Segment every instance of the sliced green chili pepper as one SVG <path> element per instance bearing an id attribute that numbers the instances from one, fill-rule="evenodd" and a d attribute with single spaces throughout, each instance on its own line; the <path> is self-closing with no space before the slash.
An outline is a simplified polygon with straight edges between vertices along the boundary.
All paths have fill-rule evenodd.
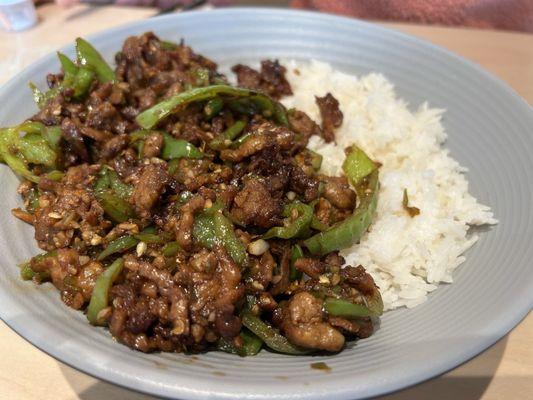
<path id="1" fill-rule="evenodd" d="M 218 114 L 219 114 L 222 109 L 224 104 L 223 100 L 219 97 L 216 97 L 208 101 L 204 107 L 204 113 L 209 120 Z"/>
<path id="2" fill-rule="evenodd" d="M 213 216 L 205 212 L 196 216 L 194 222 L 193 231 L 193 235 L 196 241 L 204 248 L 211 249 L 215 247 L 217 243 L 217 241 L 215 233 Z"/>
<path id="3" fill-rule="evenodd" d="M 39 201 L 40 193 L 36 187 L 32 187 L 29 192 L 28 195 L 27 199 L 28 203 L 27 209 L 26 209 L 28 212 L 33 214 L 38 207 L 39 205 Z"/>
<path id="4" fill-rule="evenodd" d="M 217 350 L 238 355 L 242 357 L 251 356 L 258 354 L 262 347 L 263 341 L 254 334 L 245 328 L 241 330 L 239 335 L 243 341 L 243 345 L 239 348 L 234 344 L 232 340 L 224 338 L 220 338 L 217 344 Z"/>
<path id="5" fill-rule="evenodd" d="M 235 262 L 241 266 L 245 265 L 247 258 L 246 248 L 242 242 L 236 236 L 232 222 L 220 212 L 217 212 L 213 214 L 214 230 L 215 235 Z"/>
<path id="6" fill-rule="evenodd" d="M 375 163 L 360 149 L 354 146 L 343 164 L 343 170 L 348 179 L 354 187 L 360 200 L 359 206 L 354 211 L 352 215 L 339 223 L 334 225 L 325 231 L 319 233 L 304 241 L 304 243 L 311 253 L 315 255 L 324 255 L 332 251 L 344 248 L 358 241 L 371 224 L 377 206 L 379 186 L 379 172 Z"/>
<path id="7" fill-rule="evenodd" d="M 41 110 L 45 105 L 46 101 L 43 91 L 42 93 L 33 82 L 30 82 L 29 85 L 32 95 L 34 101 Z"/>
<path id="8" fill-rule="evenodd" d="M 209 142 L 209 147 L 215 150 L 221 150 L 227 148 L 231 143 L 231 141 L 235 139 L 242 131 L 246 125 L 246 121 L 239 120 L 229 127 L 222 133 Z"/>
<path id="9" fill-rule="evenodd" d="M 73 83 L 72 86 L 74 90 L 74 97 L 78 98 L 83 96 L 87 94 L 95 77 L 95 73 L 90 69 L 86 67 L 80 67 L 77 73 L 73 79 Z"/>
<path id="10" fill-rule="evenodd" d="M 326 312 L 331 315 L 334 316 L 352 319 L 367 317 L 374 315 L 369 308 L 363 305 L 353 303 L 346 300 L 329 297 L 324 300 L 323 307 Z"/>
<path id="11" fill-rule="evenodd" d="M 296 261 L 297 260 L 305 256 L 304 255 L 302 248 L 298 245 L 294 245 L 291 251 L 290 266 L 289 281 L 293 281 L 301 279 L 302 275 L 302 272 L 296 269 L 294 265 Z"/>
<path id="12" fill-rule="evenodd" d="M 133 192 L 133 187 L 130 185 L 122 182 L 116 171 L 106 166 L 102 166 L 99 172 L 99 176 L 94 185 L 93 189 L 97 197 L 101 193 L 110 189 L 111 189 L 114 195 L 122 200 L 128 200 L 131 196 Z"/>
<path id="13" fill-rule="evenodd" d="M 56 52 L 61 65 L 64 74 L 63 78 L 63 82 L 71 85 L 78 71 L 78 68 L 74 62 L 69 58 L 61 52 Z"/>
<path id="14" fill-rule="evenodd" d="M 416 207 L 412 206 L 409 205 L 409 199 L 407 191 L 407 189 L 404 189 L 403 194 L 402 205 L 403 207 L 410 216 L 410 217 L 414 218 L 416 216 L 420 214 L 420 209 Z"/>
<path id="15" fill-rule="evenodd" d="M 55 86 L 54 88 L 50 89 L 44 93 L 39 90 L 36 85 L 31 82 L 30 81 L 29 85 L 31 92 L 32 90 L 33 99 L 41 110 L 49 101 L 57 96 L 61 89 L 61 85 Z"/>
<path id="16" fill-rule="evenodd" d="M 366 305 L 373 315 L 377 316 L 382 315 L 384 310 L 384 306 L 382 298 L 380 292 L 377 288 L 374 288 L 372 295 L 366 295 L 363 297 L 365 301 Z"/>
<path id="17" fill-rule="evenodd" d="M 146 243 L 149 244 L 161 244 L 166 242 L 172 237 L 167 232 L 163 232 L 159 234 L 157 234 L 154 232 L 148 232 L 145 228 L 145 230 L 139 233 L 134 235 L 134 237 L 141 241 Z"/>
<path id="18" fill-rule="evenodd" d="M 98 255 L 97 260 L 101 261 L 113 254 L 123 252 L 130 249 L 134 247 L 138 244 L 139 240 L 131 235 L 125 235 L 116 239 L 109 243 L 105 249 Z"/>
<path id="19" fill-rule="evenodd" d="M 106 215 L 114 221 L 119 223 L 124 222 L 134 217 L 135 215 L 134 211 L 130 203 L 114 194 L 110 190 L 106 190 L 95 194 Z"/>
<path id="20" fill-rule="evenodd" d="M 129 135 L 129 138 L 130 142 L 134 142 L 140 140 L 145 139 L 154 131 L 144 129 L 140 129 L 133 132 Z"/>
<path id="21" fill-rule="evenodd" d="M 99 176 L 94 185 L 93 188 L 94 193 L 97 195 L 108 189 L 110 185 L 110 179 L 108 173 L 108 169 L 104 167 L 102 168 L 101 168 L 99 172 Z"/>
<path id="22" fill-rule="evenodd" d="M 319 231 L 323 231 L 327 230 L 329 226 L 321 221 L 313 214 L 312 221 L 311 219 L 310 227 L 314 229 Z"/>
<path id="23" fill-rule="evenodd" d="M 59 144 L 62 136 L 61 129 L 59 126 L 43 126 L 44 129 L 41 132 L 42 136 L 46 139 L 49 145 L 54 151 L 59 152 L 60 148 Z"/>
<path id="24" fill-rule="evenodd" d="M 94 325 L 98 325 L 102 323 L 98 319 L 99 312 L 108 306 L 109 298 L 109 291 L 115 281 L 123 269 L 124 261 L 122 258 L 118 258 L 98 277 L 94 286 L 89 305 L 87 309 L 87 317 L 90 323 Z"/>
<path id="25" fill-rule="evenodd" d="M 33 279 L 36 274 L 36 273 L 30 266 L 30 262 L 26 262 L 24 263 L 19 265 L 20 269 L 20 275 L 22 279 L 26 281 L 29 280 Z"/>
<path id="26" fill-rule="evenodd" d="M 212 249 L 217 245 L 222 245 L 235 262 L 242 266 L 246 264 L 247 256 L 245 245 L 235 236 L 234 227 L 231 221 L 220 212 L 222 204 L 216 202 L 212 207 L 208 209 L 196 216 L 193 228 L 193 235 L 196 241 L 203 247 L 208 249 Z"/>
<path id="27" fill-rule="evenodd" d="M 60 52 L 56 52 L 61 65 L 64 74 L 68 74 L 75 75 L 77 72 L 78 68 L 74 62 L 68 57 L 64 54 Z"/>
<path id="28" fill-rule="evenodd" d="M 94 70 L 99 80 L 104 83 L 109 81 L 114 82 L 116 78 L 115 74 L 109 65 L 104 60 L 100 53 L 88 42 L 81 38 L 76 38 L 76 50 L 79 66 L 86 66 Z"/>
<path id="29" fill-rule="evenodd" d="M 248 139 L 252 134 L 253 133 L 249 132 L 241 136 L 233 142 L 230 146 L 233 149 L 240 147 L 243 143 L 247 141 Z"/>
<path id="30" fill-rule="evenodd" d="M 315 255 L 325 255 L 332 251 L 341 249 L 359 241 L 370 225 L 377 205 L 379 187 L 378 172 L 376 169 L 356 188 L 360 203 L 351 216 L 326 230 L 315 235 L 304 241 L 304 243 L 311 253 Z"/>
<path id="31" fill-rule="evenodd" d="M 190 143 L 182 139 L 177 139 L 166 133 L 164 133 L 164 143 L 161 155 L 162 159 L 169 160 L 183 158 L 193 158 L 198 159 L 203 157 L 203 153 L 197 148 Z"/>
<path id="32" fill-rule="evenodd" d="M 165 50 L 174 50 L 178 48 L 179 46 L 178 44 L 168 41 L 164 40 L 160 40 L 160 47 Z"/>
<path id="33" fill-rule="evenodd" d="M 274 227 L 270 229 L 263 235 L 263 239 L 269 239 L 275 237 L 286 239 L 297 237 L 308 231 L 312 219 L 313 213 L 312 207 L 300 202 L 294 202 L 285 206 L 282 215 L 285 217 L 291 217 L 294 209 L 298 212 L 298 217 L 291 221 L 289 220 L 286 226 L 280 227 Z"/>
<path id="34" fill-rule="evenodd" d="M 307 149 L 307 150 L 310 154 L 311 160 L 311 164 L 312 168 L 316 171 L 319 171 L 321 167 L 323 159 L 322 155 L 311 150 Z"/>
<path id="35" fill-rule="evenodd" d="M 47 140 L 38 134 L 31 133 L 19 138 L 15 145 L 20 153 L 24 158 L 26 162 L 42 165 L 49 167 L 53 167 L 56 165 L 57 155 L 55 151 L 49 147 Z"/>
<path id="36" fill-rule="evenodd" d="M 258 317 L 251 313 L 249 310 L 244 310 L 241 317 L 243 325 L 256 335 L 271 349 L 279 353 L 295 355 L 301 355 L 310 353 L 311 351 L 297 347 L 289 342 L 287 338 L 280 334 L 271 326 L 264 322 Z"/>
<path id="37" fill-rule="evenodd" d="M 19 136 L 17 130 L 10 128 L 5 129 L 0 129 L 0 160 L 6 163 L 14 172 L 31 181 L 37 183 L 39 182 L 39 177 L 34 174 L 29 170 L 25 159 L 19 155 L 12 154 L 12 150 L 17 150 L 17 146 L 19 142 Z"/>
<path id="38" fill-rule="evenodd" d="M 180 250 L 181 249 L 179 245 L 176 241 L 174 241 L 165 244 L 162 249 L 162 254 L 166 257 L 171 257 L 177 254 Z"/>
<path id="39" fill-rule="evenodd" d="M 126 200 L 130 198 L 133 192 L 133 187 L 130 185 L 122 182 L 119 177 L 117 173 L 113 170 L 108 170 L 109 182 L 110 187 L 115 193 L 119 197 L 124 200 Z"/>
<path id="40" fill-rule="evenodd" d="M 196 68 L 192 71 L 192 75 L 194 80 L 194 86 L 199 87 L 203 87 L 209 85 L 209 70 L 205 68 Z"/>
<path id="41" fill-rule="evenodd" d="M 48 172 L 46 175 L 47 178 L 53 181 L 59 182 L 63 178 L 65 174 L 62 172 L 58 170 L 55 170 Z"/>
<path id="42" fill-rule="evenodd" d="M 174 112 L 178 106 L 184 105 L 193 102 L 208 100 L 218 96 L 227 96 L 240 98 L 244 97 L 257 96 L 268 99 L 269 103 L 274 104 L 274 117 L 277 122 L 284 125 L 287 121 L 285 111 L 281 105 L 267 96 L 248 89 L 234 87 L 227 85 L 213 85 L 192 89 L 173 96 L 168 99 L 163 101 L 144 111 L 136 117 L 137 124 L 146 129 L 152 128 L 160 121 Z"/>
<path id="43" fill-rule="evenodd" d="M 355 187 L 359 185 L 362 180 L 371 173 L 377 169 L 377 165 L 366 155 L 366 153 L 354 145 L 353 144 L 351 151 L 346 157 L 342 167 L 344 172 L 352 185 Z"/>

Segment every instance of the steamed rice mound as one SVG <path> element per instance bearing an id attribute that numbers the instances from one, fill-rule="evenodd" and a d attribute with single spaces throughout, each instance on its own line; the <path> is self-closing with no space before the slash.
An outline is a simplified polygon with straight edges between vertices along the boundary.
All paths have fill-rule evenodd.
<path id="1" fill-rule="evenodd" d="M 436 289 L 441 282 L 451 283 L 453 272 L 466 259 L 462 254 L 477 241 L 478 235 L 468 233 L 471 226 L 497 223 L 488 207 L 479 203 L 468 191 L 468 183 L 464 175 L 466 169 L 449 155 L 449 151 L 442 146 L 447 136 L 441 123 L 443 110 L 430 108 L 425 103 L 412 113 L 404 101 L 396 97 L 393 85 L 382 75 L 373 73 L 359 78 L 333 70 L 329 65 L 321 62 L 301 63 L 291 61 L 286 63 L 288 79 L 295 94 L 281 101 L 289 108 L 298 107 L 316 121 L 320 121 L 320 114 L 314 98 L 330 92 L 337 98 L 344 116 L 344 122 L 336 133 L 336 143 L 325 143 L 319 136 L 312 136 L 308 146 L 323 156 L 322 172 L 329 175 L 341 174 L 345 148 L 355 143 L 372 158 L 381 163 L 380 174 L 381 186 L 377 211 L 373 224 L 360 242 L 341 252 L 347 264 L 364 266 L 379 285 L 387 311 L 402 306 L 413 307 L 425 301 L 428 293 Z M 402 202 L 404 188 L 408 191 L 409 205 L 420 208 L 420 215 L 413 218 L 403 209 Z"/>

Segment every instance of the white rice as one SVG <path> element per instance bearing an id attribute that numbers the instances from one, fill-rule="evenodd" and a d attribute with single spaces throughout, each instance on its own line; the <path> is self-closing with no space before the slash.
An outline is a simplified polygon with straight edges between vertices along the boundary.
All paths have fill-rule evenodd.
<path id="1" fill-rule="evenodd" d="M 312 136 L 309 147 L 323 155 L 322 173 L 333 175 L 341 174 L 344 148 L 355 143 L 374 159 L 383 164 L 380 170 L 381 187 L 376 216 L 369 232 L 365 234 L 360 243 L 342 251 L 348 265 L 363 265 L 374 278 L 381 290 L 385 306 L 388 310 L 403 306 L 413 307 L 425 301 L 428 293 L 436 289 L 441 282 L 451 283 L 453 272 L 466 258 L 461 255 L 476 242 L 478 237 L 468 233 L 470 226 L 497 223 L 488 207 L 480 204 L 468 192 L 468 183 L 464 175 L 465 169 L 449 156 L 448 150 L 442 147 L 446 134 L 441 123 L 442 110 L 429 108 L 426 103 L 414 112 L 409 111 L 405 102 L 396 97 L 393 86 L 384 76 L 374 73 L 358 78 L 333 70 L 331 66 L 322 62 L 300 63 L 291 61 L 284 63 L 294 95 L 282 101 L 288 107 L 298 107 L 319 123 L 320 115 L 313 96 L 323 96 L 329 91 L 337 98 L 344 116 L 344 122 L 336 133 L 336 143 L 326 143 L 320 138 Z M 420 214 L 412 219 L 402 207 L 403 188 L 407 189 L 410 205 L 420 208 Z"/>

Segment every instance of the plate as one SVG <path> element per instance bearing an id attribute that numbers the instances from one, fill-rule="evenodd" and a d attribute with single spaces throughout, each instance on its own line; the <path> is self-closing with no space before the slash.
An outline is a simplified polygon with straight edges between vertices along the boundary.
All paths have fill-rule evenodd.
<path id="1" fill-rule="evenodd" d="M 351 399 L 379 395 L 412 385 L 452 369 L 485 349 L 507 333 L 531 310 L 533 302 L 532 238 L 533 234 L 533 160 L 529 153 L 533 147 L 533 110 L 507 86 L 478 67 L 438 47 L 406 35 L 356 20 L 307 12 L 267 9 L 226 9 L 206 12 L 191 12 L 140 21 L 91 36 L 90 40 L 110 61 L 126 37 L 152 30 L 165 39 L 176 40 L 182 38 L 197 51 L 219 62 L 222 66 L 271 58 L 320 59 L 351 75 L 379 71 L 395 84 L 397 92 L 414 107 L 427 100 L 431 106 L 447 109 L 444 120 L 452 156 L 469 168 L 470 191 L 483 203 L 491 206 L 500 223 L 482 234 L 480 240 L 467 254 L 467 261 L 456 271 L 454 284 L 442 287 L 431 295 L 428 301 L 412 310 L 403 309 L 384 314 L 379 331 L 370 338 L 359 342 L 336 356 L 292 357 L 263 352 L 259 356 L 245 359 L 222 353 L 211 353 L 194 356 L 175 354 L 141 354 L 116 343 L 104 329 L 91 327 L 82 313 L 66 308 L 51 285 L 36 286 L 20 280 L 16 265 L 37 252 L 31 228 L 11 216 L 10 209 L 20 202 L 16 193 L 17 179 L 5 166 L 0 167 L 1 191 L 0 231 L 1 237 L 0 316 L 13 329 L 33 344 L 54 357 L 95 377 L 150 394 L 183 399 Z M 60 70 L 55 54 L 50 54 L 24 70 L 0 89 L 0 126 L 16 124 L 36 111 L 27 83 L 32 80 L 42 87 L 47 72 Z M 324 361 L 333 369 L 330 373 L 309 368 L 311 362 Z M 71 45 L 63 49 L 67 55 L 75 56 Z"/>

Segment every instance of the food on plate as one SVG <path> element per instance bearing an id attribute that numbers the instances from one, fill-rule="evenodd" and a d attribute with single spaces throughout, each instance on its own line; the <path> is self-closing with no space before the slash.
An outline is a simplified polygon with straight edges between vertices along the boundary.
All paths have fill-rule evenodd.
<path id="1" fill-rule="evenodd" d="M 359 263 L 347 267 L 339 251 L 358 242 L 372 223 L 378 202 L 380 165 L 354 143 L 337 155 L 345 161 L 337 175 L 321 173 L 322 156 L 306 146 L 315 135 L 326 143 L 335 143 L 335 133 L 343 125 L 343 112 L 332 92 L 313 99 L 321 112 L 320 125 L 297 107 L 286 108 L 278 100 L 293 93 L 284 68 L 278 61 L 263 60 L 260 71 L 240 65 L 234 67 L 239 86 L 231 85 L 213 61 L 193 52 L 187 45 L 162 41 L 150 32 L 141 36 L 128 38 L 115 58 L 116 68 L 112 69 L 93 46 L 81 38 L 76 40 L 76 61 L 58 52 L 62 72 L 47 75 L 48 91 L 29 84 L 40 111 L 19 125 L 0 130 L 0 159 L 23 179 L 18 189 L 25 206 L 12 210 L 15 216 L 34 227 L 37 244 L 44 252 L 21 264 L 21 278 L 39 283 L 50 281 L 60 292 L 63 303 L 85 313 L 90 324 L 107 327 L 116 340 L 139 351 L 199 352 L 216 349 L 244 356 L 257 354 L 263 347 L 284 354 L 306 354 L 318 351 L 339 352 L 347 340 L 370 337 L 384 306 L 374 280 Z"/>
<path id="2" fill-rule="evenodd" d="M 64 303 L 85 312 L 90 324 L 105 326 L 118 341 L 141 351 L 197 352 L 217 349 L 242 356 L 255 355 L 262 349 L 293 355 L 340 351 L 348 340 L 371 336 L 377 318 L 388 309 L 417 306 L 442 282 L 451 283 L 453 271 L 466 259 L 462 254 L 478 240 L 469 230 L 471 226 L 497 223 L 489 209 L 469 194 L 464 170 L 442 146 L 446 136 L 441 121 L 442 112 L 424 105 L 412 113 L 383 76 L 373 73 L 359 78 L 337 71 L 326 63 L 266 60 L 255 66 L 236 65 L 224 74 L 215 63 L 184 45 L 163 41 L 151 33 L 126 39 L 113 70 L 87 41 L 77 39 L 75 62 L 59 52 L 61 73 L 47 75 L 48 91 L 29 84 L 40 112 L 17 126 L 0 130 L 0 159 L 23 179 L 19 189 L 25 205 L 12 211 L 16 217 L 34 226 L 36 242 L 44 252 L 21 265 L 21 278 L 39 283 L 50 281 L 60 292 Z"/>

